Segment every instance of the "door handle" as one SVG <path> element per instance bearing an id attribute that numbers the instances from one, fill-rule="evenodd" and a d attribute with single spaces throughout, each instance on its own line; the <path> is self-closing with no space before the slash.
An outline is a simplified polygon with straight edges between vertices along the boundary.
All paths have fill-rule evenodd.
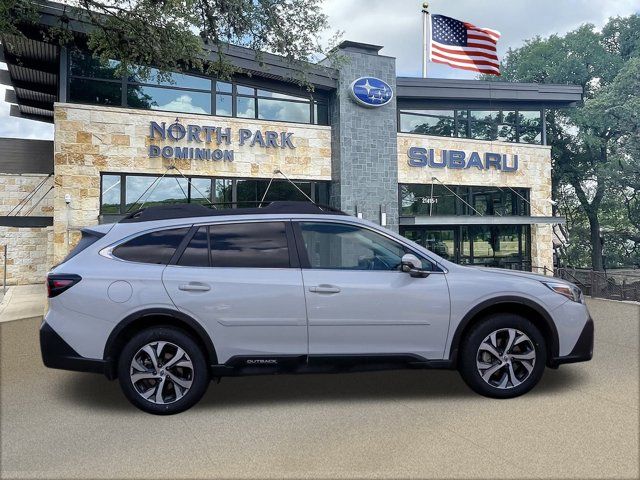
<path id="1" fill-rule="evenodd" d="M 321 285 L 309 287 L 309 291 L 315 293 L 322 293 L 331 294 L 338 293 L 342 290 L 339 287 L 332 285 L 325 284 L 321 284 Z"/>
<path id="2" fill-rule="evenodd" d="M 184 291 L 188 291 L 203 292 L 208 291 L 212 288 L 210 286 L 202 283 L 194 282 L 189 282 L 191 283 L 184 284 L 180 284 L 178 288 L 179 290 Z"/>

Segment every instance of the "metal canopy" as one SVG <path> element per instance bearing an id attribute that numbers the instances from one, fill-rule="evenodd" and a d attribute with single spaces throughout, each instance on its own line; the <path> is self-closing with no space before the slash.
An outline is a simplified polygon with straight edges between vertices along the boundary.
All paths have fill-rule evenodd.
<path id="1" fill-rule="evenodd" d="M 28 38 L 11 35 L 3 35 L 0 39 L 2 43 L 2 52 L 8 71 L 0 71 L 0 83 L 13 87 L 14 91 L 6 90 L 5 101 L 11 104 L 10 116 L 26 118 L 53 123 L 53 104 L 57 97 L 59 47 L 43 42 Z"/>
<path id="2" fill-rule="evenodd" d="M 525 216 L 466 216 L 445 215 L 441 216 L 430 216 L 400 217 L 400 225 L 515 225 L 538 224 L 549 224 L 553 225 L 566 223 L 565 217 Z"/>
<path id="3" fill-rule="evenodd" d="M 574 106 L 582 102 L 582 86 L 576 85 L 518 83 L 495 81 L 460 80 L 429 78 L 397 77 L 397 88 L 398 108 L 424 108 L 424 101 L 428 99 L 430 108 L 443 107 L 458 107 L 469 108 L 487 106 L 501 107 L 505 106 L 562 108 Z"/>

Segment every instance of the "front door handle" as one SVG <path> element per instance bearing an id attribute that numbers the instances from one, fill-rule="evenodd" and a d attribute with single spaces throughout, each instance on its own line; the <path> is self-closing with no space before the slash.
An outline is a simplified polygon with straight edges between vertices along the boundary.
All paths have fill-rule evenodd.
<path id="1" fill-rule="evenodd" d="M 309 287 L 309 291 L 315 293 L 320 293 L 333 294 L 338 293 L 342 290 L 338 287 L 333 285 L 324 284 L 321 284 L 321 285 Z"/>
<path id="2" fill-rule="evenodd" d="M 186 284 L 180 284 L 178 288 L 182 291 L 186 291 L 203 292 L 209 291 L 211 288 L 210 286 L 203 283 L 195 282 L 190 282 Z"/>

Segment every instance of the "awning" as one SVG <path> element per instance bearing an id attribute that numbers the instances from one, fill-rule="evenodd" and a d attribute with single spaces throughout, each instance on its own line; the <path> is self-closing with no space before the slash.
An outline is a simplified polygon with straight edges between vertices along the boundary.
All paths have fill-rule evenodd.
<path id="1" fill-rule="evenodd" d="M 400 216 L 400 225 L 518 225 L 541 224 L 548 224 L 553 225 L 566 223 L 565 217 L 559 216 L 494 216 L 466 215 L 462 216 L 448 215 L 443 215 L 439 216 L 418 216 L 412 217 Z"/>

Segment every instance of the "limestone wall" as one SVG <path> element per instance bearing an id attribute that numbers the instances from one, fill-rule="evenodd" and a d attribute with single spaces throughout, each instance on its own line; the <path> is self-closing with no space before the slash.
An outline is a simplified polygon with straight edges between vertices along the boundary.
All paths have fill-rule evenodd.
<path id="1" fill-rule="evenodd" d="M 7 285 L 29 284 L 43 282 L 47 272 L 51 265 L 52 253 L 52 227 L 42 228 L 21 228 L 0 226 L 0 280 L 4 274 L 4 261 L 3 246 L 7 244 Z M 27 174 L 19 175 L 0 174 L 0 215 L 7 215 L 46 178 L 46 175 Z M 54 179 L 49 178 L 23 207 L 18 215 L 25 215 L 33 208 L 29 215 L 36 216 L 50 216 L 53 212 L 53 191 L 49 191 Z"/>
<path id="2" fill-rule="evenodd" d="M 100 171 L 165 174 L 168 165 L 175 165 L 185 175 L 205 175 L 229 177 L 254 177 L 271 178 L 275 169 L 279 169 L 291 178 L 302 179 L 331 180 L 331 128 L 327 126 L 306 125 L 249 119 L 220 117 L 71 104 L 55 104 L 54 169 L 56 186 L 54 204 L 54 261 L 60 261 L 79 238 L 79 228 L 97 223 L 100 203 Z M 230 128 L 231 143 L 218 145 L 214 135 L 210 142 L 195 144 L 184 139 L 179 141 L 151 139 L 150 121 L 172 125 L 178 117 L 183 126 L 190 125 Z M 149 158 L 149 145 L 180 147 L 197 147 L 233 150 L 233 161 Z M 268 148 L 256 143 L 252 146 L 250 139 L 240 146 L 239 129 L 292 133 L 291 140 L 295 148 Z M 65 202 L 65 194 L 72 196 L 69 207 Z"/>
<path id="3" fill-rule="evenodd" d="M 552 216 L 551 193 L 551 147 L 547 146 L 467 139 L 450 138 L 398 133 L 398 183 L 431 184 L 433 176 L 446 185 L 521 187 L 530 189 L 531 216 Z M 414 167 L 409 164 L 408 150 L 412 147 L 433 148 L 436 160 L 440 156 L 443 149 L 465 151 L 469 157 L 470 152 L 489 152 L 508 155 L 511 160 L 514 154 L 518 156 L 518 171 L 509 172 L 491 168 L 481 170 L 475 167 L 465 169 Z M 553 269 L 552 225 L 532 225 L 531 260 L 534 267 Z"/>

